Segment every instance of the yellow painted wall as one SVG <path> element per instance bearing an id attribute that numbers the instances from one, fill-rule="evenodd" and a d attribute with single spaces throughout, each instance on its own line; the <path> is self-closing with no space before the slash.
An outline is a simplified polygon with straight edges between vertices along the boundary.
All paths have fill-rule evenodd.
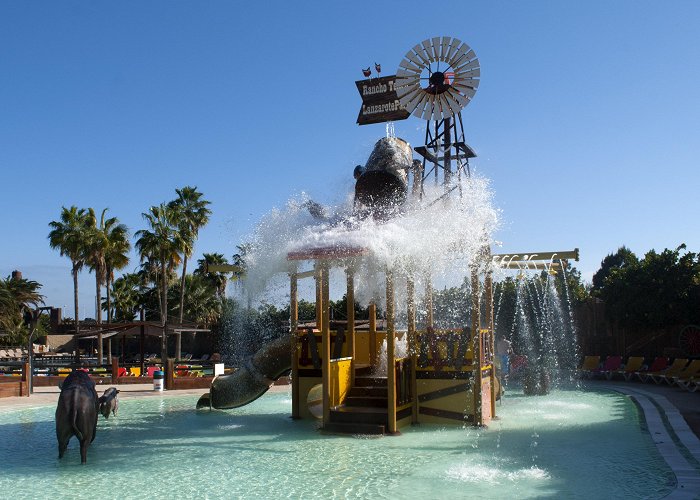
<path id="1" fill-rule="evenodd" d="M 335 360 L 331 361 L 330 368 L 330 376 L 329 380 L 330 386 L 330 407 L 339 405 L 343 403 L 351 387 L 351 375 L 352 359 L 347 359 Z"/>
<path id="2" fill-rule="evenodd" d="M 474 410 L 473 399 L 471 390 L 465 390 L 458 393 L 419 403 L 418 419 L 419 423 L 431 423 L 461 425 L 463 421 L 423 414 L 419 411 L 421 407 L 443 410 L 459 413 L 473 414 Z M 417 391 L 419 396 L 439 390 L 464 384 L 468 380 L 433 380 L 419 379 L 417 382 Z"/>

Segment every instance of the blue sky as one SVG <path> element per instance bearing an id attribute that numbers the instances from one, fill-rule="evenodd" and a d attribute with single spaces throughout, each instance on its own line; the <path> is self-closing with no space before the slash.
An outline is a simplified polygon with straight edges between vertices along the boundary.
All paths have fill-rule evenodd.
<path id="1" fill-rule="evenodd" d="M 353 81 L 362 78 L 360 69 L 379 61 L 385 74 L 393 74 L 406 51 L 425 38 L 444 35 L 460 38 L 475 49 L 482 66 L 482 81 L 476 97 L 463 113 L 467 142 L 479 153 L 471 166 L 490 179 L 505 223 L 497 236 L 504 252 L 581 249 L 579 268 L 589 280 L 602 258 L 624 244 L 639 254 L 687 243 L 690 251 L 700 251 L 699 211 L 700 63 L 700 3 L 693 1 L 622 1 L 386 2 L 62 1 L 0 2 L 0 197 L 0 275 L 7 276 L 14 268 L 43 284 L 48 304 L 73 308 L 69 262 L 47 246 L 48 223 L 58 217 L 62 205 L 107 208 L 134 232 L 144 227 L 141 215 L 151 205 L 174 198 L 177 186 L 196 185 L 212 203 L 213 217 L 201 234 L 195 253 L 220 252 L 230 256 L 264 213 L 302 192 L 330 204 L 352 188 L 351 168 L 365 162 L 374 142 L 385 133 L 383 125 L 356 126 L 360 100 Z M 419 146 L 425 122 L 412 118 L 395 124 L 396 134 Z M 81 316 L 94 316 L 94 282 L 86 272 L 81 278 Z"/>

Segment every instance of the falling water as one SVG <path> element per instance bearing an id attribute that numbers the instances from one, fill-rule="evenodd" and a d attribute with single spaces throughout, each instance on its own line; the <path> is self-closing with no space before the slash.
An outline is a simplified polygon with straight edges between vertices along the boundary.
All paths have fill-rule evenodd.
<path id="1" fill-rule="evenodd" d="M 283 208 L 275 208 L 264 216 L 249 239 L 250 249 L 246 256 L 247 273 L 243 285 L 245 294 L 256 305 L 267 303 L 286 307 L 289 300 L 288 272 L 292 269 L 286 255 L 290 252 L 320 247 L 359 247 L 368 250 L 369 255 L 361 260 L 355 274 L 355 300 L 363 306 L 375 301 L 380 309 L 384 309 L 386 271 L 390 268 L 396 281 L 396 304 L 404 303 L 405 280 L 411 275 L 418 291 L 424 290 L 428 273 L 436 287 L 459 286 L 470 273 L 470 266 L 476 259 L 482 259 L 481 251 L 492 244 L 492 236 L 499 224 L 499 210 L 494 207 L 488 179 L 474 175 L 461 181 L 463 196 L 444 197 L 446 186 L 426 186 L 422 198 L 410 197 L 402 207 L 402 214 L 381 223 L 370 217 L 361 219 L 353 213 L 353 195 L 349 192 L 337 205 L 321 207 L 306 195 L 291 198 Z M 345 277 L 341 269 L 331 273 L 331 299 L 338 299 L 344 293 Z M 240 316 L 229 320 L 230 328 L 239 334 L 251 327 L 243 324 Z M 314 302 L 313 290 L 300 288 L 300 297 Z M 311 269 L 307 264 L 298 271 Z M 400 306 L 397 311 L 400 320 Z M 249 336 L 259 333 L 245 333 Z"/>
<path id="2" fill-rule="evenodd" d="M 505 326 L 509 325 L 508 336 L 512 342 L 515 355 L 527 357 L 527 369 L 520 372 L 513 372 L 511 378 L 524 380 L 528 377 L 535 377 L 539 384 L 544 384 L 537 391 L 547 393 L 550 385 L 559 386 L 571 381 L 577 360 L 577 347 L 575 326 L 564 272 L 559 276 L 546 271 L 531 277 L 521 272 L 516 279 L 514 291 L 515 297 L 514 313 L 509 318 L 503 306 L 507 287 L 501 287 L 501 294 L 496 299 L 496 313 L 498 331 L 504 332 Z"/>

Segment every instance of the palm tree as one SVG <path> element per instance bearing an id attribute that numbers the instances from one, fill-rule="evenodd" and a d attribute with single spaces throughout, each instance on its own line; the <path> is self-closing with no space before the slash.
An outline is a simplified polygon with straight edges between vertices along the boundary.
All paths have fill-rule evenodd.
<path id="1" fill-rule="evenodd" d="M 71 272 L 73 279 L 74 291 L 75 329 L 77 335 L 79 331 L 79 313 L 78 290 L 78 274 L 85 264 L 87 254 L 86 250 L 90 228 L 89 223 L 89 215 L 85 209 L 78 209 L 75 205 L 68 208 L 62 207 L 60 221 L 52 221 L 49 225 L 52 229 L 48 235 L 51 249 L 58 249 L 61 256 L 67 256 L 71 261 L 72 265 Z"/>
<path id="2" fill-rule="evenodd" d="M 186 282 L 185 278 L 186 274 L 188 258 L 192 255 L 199 230 L 208 223 L 212 211 L 206 207 L 211 203 L 209 201 L 202 199 L 203 194 L 197 191 L 196 187 L 187 186 L 176 190 L 178 197 L 167 205 L 174 212 L 175 222 L 180 232 L 182 246 L 181 250 L 183 257 L 183 261 L 180 288 L 179 321 L 182 325 L 184 309 L 184 301 L 186 286 Z"/>
<path id="3" fill-rule="evenodd" d="M 185 303 L 185 307 L 186 317 L 198 325 L 202 325 L 206 328 L 213 323 L 220 317 L 222 309 L 222 302 L 217 296 L 216 290 L 204 275 L 186 275 L 187 286 L 189 291 Z"/>
<path id="4" fill-rule="evenodd" d="M 208 271 L 208 266 L 213 265 L 229 265 L 228 261 L 223 254 L 217 253 L 204 253 L 202 258 L 197 261 L 198 265 L 193 274 L 205 277 L 215 288 L 219 299 L 223 300 L 225 298 L 225 294 L 228 278 L 225 272 L 214 272 Z"/>
<path id="5" fill-rule="evenodd" d="M 158 277 L 160 290 L 160 309 L 161 323 L 163 327 L 162 340 L 162 362 L 167 358 L 167 340 L 166 336 L 168 307 L 167 303 L 168 293 L 168 277 L 169 271 L 176 267 L 180 261 L 179 250 L 182 246 L 177 229 L 173 221 L 174 217 L 171 210 L 164 204 L 157 206 L 152 206 L 147 213 L 142 214 L 151 230 L 140 230 L 135 233 L 138 239 L 135 245 L 142 262 L 147 261 L 158 267 L 159 271 Z"/>
<path id="6" fill-rule="evenodd" d="M 113 281 L 111 285 L 111 301 L 109 297 L 102 303 L 103 309 L 108 310 L 113 307 L 113 315 L 108 312 L 108 316 L 112 317 L 118 321 L 133 321 L 134 318 L 140 305 L 140 293 L 139 289 L 141 278 L 138 274 L 132 273 L 127 273 Z"/>
<path id="7" fill-rule="evenodd" d="M 11 344 L 22 344 L 26 338 L 22 338 L 27 332 L 24 317 L 27 312 L 31 312 L 32 307 L 36 308 L 43 303 L 43 296 L 38 292 L 42 285 L 37 282 L 21 278 L 14 278 L 8 277 L 5 279 L 0 279 L 0 329 L 4 330 L 9 336 L 6 340 Z"/>
<path id="8" fill-rule="evenodd" d="M 249 254 L 252 253 L 253 245 L 250 243 L 245 243 L 236 246 L 237 252 L 232 257 L 232 264 L 241 268 L 241 271 L 233 273 L 233 279 L 240 283 L 240 281 L 246 274 L 248 267 L 248 263 L 246 260 Z M 247 294 L 248 309 L 250 310 L 252 306 L 250 294 Z"/>
<path id="9" fill-rule="evenodd" d="M 128 265 L 129 261 L 128 254 L 131 248 L 128 235 L 128 229 L 125 225 L 120 223 L 116 217 L 105 220 L 103 227 L 103 232 L 106 244 L 104 257 L 107 286 L 107 321 L 111 323 L 111 289 L 114 282 L 114 271 L 123 269 Z"/>

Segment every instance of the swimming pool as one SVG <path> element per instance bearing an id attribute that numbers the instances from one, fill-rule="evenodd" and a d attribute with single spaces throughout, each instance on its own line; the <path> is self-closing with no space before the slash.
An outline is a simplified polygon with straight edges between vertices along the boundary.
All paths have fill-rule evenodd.
<path id="1" fill-rule="evenodd" d="M 554 391 L 545 397 L 526 397 L 515 391 L 509 391 L 498 409 L 500 419 L 492 422 L 488 430 L 423 426 L 405 429 L 401 437 L 366 438 L 322 435 L 313 422 L 290 420 L 291 402 L 289 393 L 270 393 L 244 408 L 225 412 L 192 410 L 197 397 L 147 397 L 121 401 L 119 416 L 106 421 L 100 417 L 97 438 L 88 451 L 88 465 L 80 466 L 78 440 L 72 439 L 65 457 L 58 461 L 54 422 L 54 406 L 0 412 L 0 460 L 3 465 L 0 490 L 15 498 L 149 498 L 176 495 L 183 498 L 348 498 L 481 498 L 486 497 L 509 498 L 660 498 L 674 487 L 675 477 L 657 451 L 636 406 L 629 399 L 615 392 Z"/>

